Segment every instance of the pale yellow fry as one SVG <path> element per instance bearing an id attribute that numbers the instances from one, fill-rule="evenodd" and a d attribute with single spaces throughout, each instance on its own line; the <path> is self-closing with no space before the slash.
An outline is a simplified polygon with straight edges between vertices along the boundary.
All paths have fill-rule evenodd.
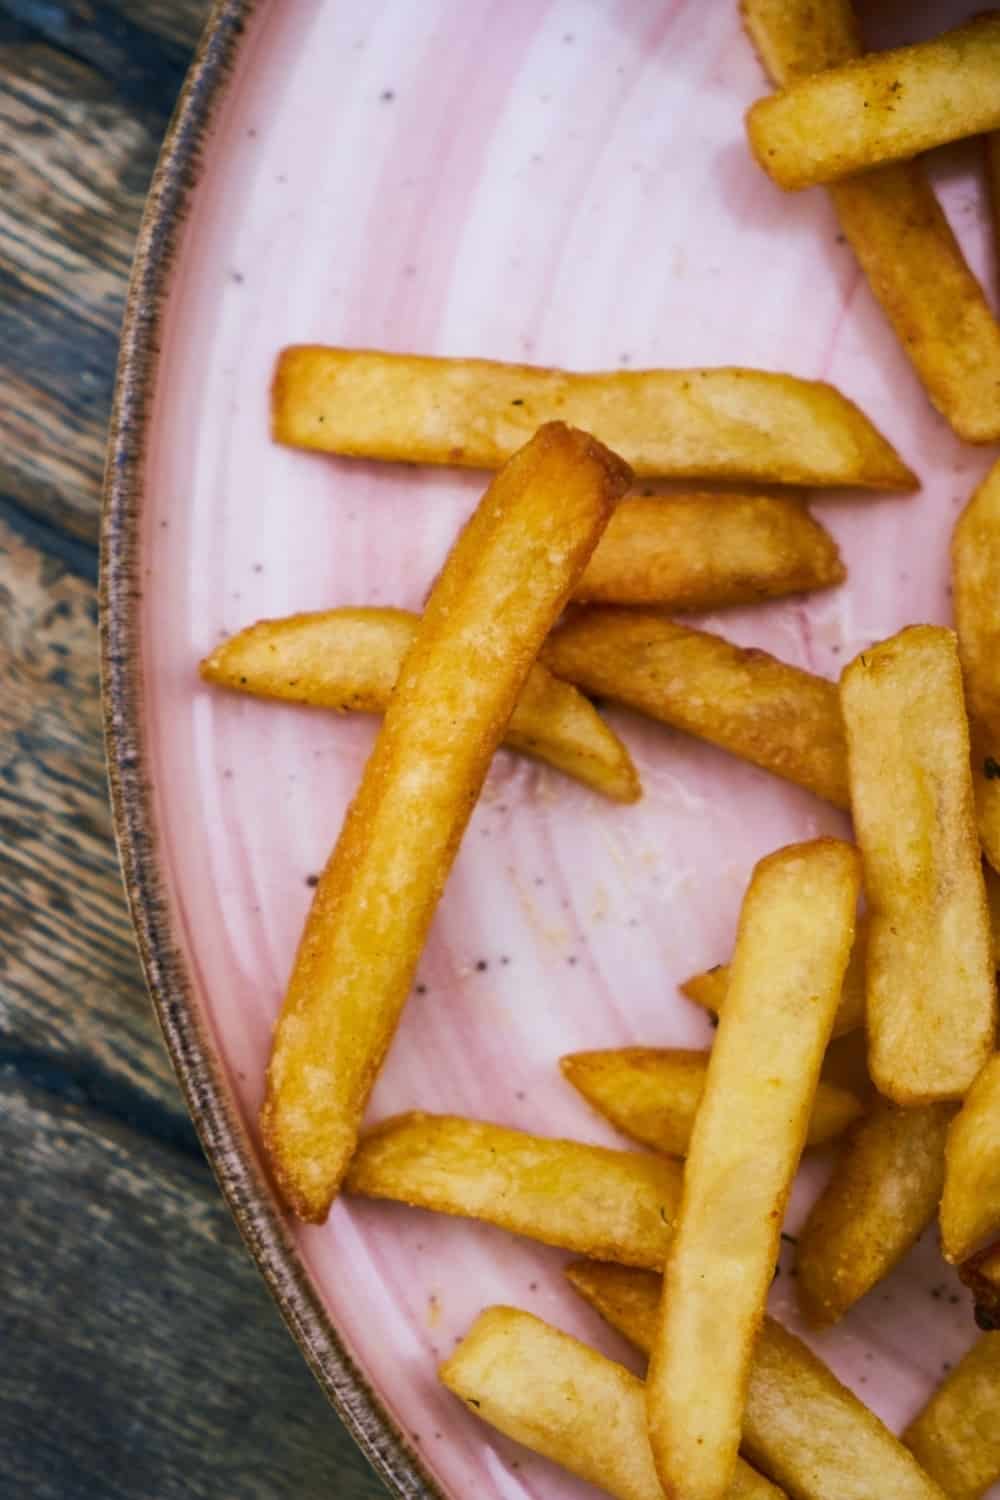
<path id="1" fill-rule="evenodd" d="M 904 1441 L 928 1472 L 952 1500 L 977 1500 L 1000 1476 L 1000 1333 L 985 1333 L 946 1377 L 904 1434 Z"/>
<path id="2" fill-rule="evenodd" d="M 1000 328 L 919 163 L 908 162 L 873 170 L 831 186 L 831 194 L 842 228 L 877 298 L 930 398 L 958 434 L 969 441 L 994 441 L 1000 434 Z M 851 2 L 844 0 L 742 0 L 744 23 L 772 80 L 779 85 L 846 63 L 865 50 Z"/>
<path id="3" fill-rule="evenodd" d="M 798 1500 L 942 1500 L 943 1493 L 890 1431 L 801 1341 L 770 1318 L 764 1318 L 754 1353 L 743 1420 L 742 1446 L 745 1454 Z M 647 1355 L 654 1344 L 661 1280 L 651 1273 L 592 1263 L 572 1264 L 567 1273 L 573 1286 L 610 1324 Z"/>
<path id="4" fill-rule="evenodd" d="M 757 865 L 743 903 L 728 990 L 689 1147 L 680 1209 L 666 1267 L 660 1323 L 652 1354 L 647 1393 L 651 1445 L 663 1488 L 677 1500 L 720 1500 L 730 1480 L 739 1444 L 752 1355 L 774 1269 L 787 1196 L 804 1146 L 821 1064 L 829 1040 L 853 938 L 861 869 L 857 851 L 843 842 L 827 839 L 779 850 Z"/>
<path id="5" fill-rule="evenodd" d="M 950 1128 L 945 1153 L 945 1179 L 940 1214 L 943 1249 L 946 1258 L 953 1263 L 963 1261 L 982 1246 L 984 1240 L 1000 1235 L 1000 1055 L 995 1055 L 978 1076 Z"/>
<path id="6" fill-rule="evenodd" d="M 562 1057 L 560 1065 L 565 1078 L 616 1128 L 642 1145 L 677 1156 L 686 1156 L 695 1116 L 704 1091 L 710 1053 L 666 1048 L 627 1047 L 613 1050 L 580 1052 Z M 808 1146 L 824 1145 L 839 1136 L 864 1112 L 861 1100 L 849 1090 L 820 1080 L 816 1093 L 806 1142 Z"/>
<path id="7" fill-rule="evenodd" d="M 843 671 L 841 697 L 848 744 L 853 820 L 864 862 L 869 928 L 866 980 L 866 1013 L 871 1077 L 881 1092 L 905 1106 L 962 1097 L 992 1051 L 996 1024 L 996 981 L 971 783 L 969 738 L 955 636 L 940 626 L 914 626 L 861 654 Z"/>
<path id="8" fill-rule="evenodd" d="M 943 1183 L 945 1139 L 955 1107 L 945 1103 L 904 1110 L 886 1100 L 877 1100 L 866 1117 L 856 1124 L 841 1150 L 832 1178 L 817 1200 L 799 1236 L 797 1285 L 802 1312 L 818 1327 L 834 1323 L 897 1265 L 935 1217 Z"/>
<path id="9" fill-rule="evenodd" d="M 631 475 L 623 463 L 587 435 L 556 423 L 542 429 L 495 479 L 442 570 L 405 660 L 363 778 L 315 895 L 274 1036 L 261 1125 L 275 1179 L 289 1206 L 303 1219 L 323 1221 L 354 1148 L 363 1109 L 399 1019 L 435 908 L 491 761 L 540 646 L 580 576 Z"/>
<path id="10" fill-rule="evenodd" d="M 963 1263 L 958 1269 L 960 1277 L 972 1292 L 975 1302 L 976 1320 L 982 1329 L 1000 1329 L 1000 1242 Z"/>
<path id="11" fill-rule="evenodd" d="M 781 374 L 734 368 L 578 373 L 476 359 L 442 358 L 306 345 L 287 348 L 279 358 L 272 391 L 272 433 L 279 442 L 356 457 L 485 468 L 498 468 L 542 423 L 558 417 L 595 433 L 643 476 L 898 489 L 916 488 L 916 478 L 865 415 L 830 385 Z"/>
<path id="12" fill-rule="evenodd" d="M 618 702 L 710 742 L 843 807 L 849 804 L 845 742 L 836 685 L 778 660 L 760 650 L 740 648 L 715 635 L 683 626 L 652 612 L 600 606 L 576 609 L 546 642 L 541 657 L 550 670 L 587 691 Z"/>
<path id="13" fill-rule="evenodd" d="M 257 622 L 221 644 L 200 664 L 205 680 L 237 691 L 345 712 L 383 713 L 387 707 L 404 657 L 416 634 L 420 617 L 401 610 L 382 608 L 344 608 Z M 530 669 L 502 739 L 507 748 L 536 757 L 619 802 L 634 802 L 642 794 L 638 775 L 625 746 L 582 694 L 535 662 Z"/>
<path id="14" fill-rule="evenodd" d="M 345 1190 L 356 1195 L 394 1200 L 441 1213 L 484 1220 L 509 1231 L 583 1254 L 645 1267 L 661 1268 L 673 1229 L 680 1190 L 680 1167 L 664 1157 L 536 1136 L 484 1122 L 415 1112 L 387 1120 L 362 1137 L 345 1179 Z"/>
<path id="15" fill-rule="evenodd" d="M 867 948 L 867 918 L 861 914 L 856 923 L 855 939 L 845 976 L 840 1001 L 834 1023 L 833 1037 L 843 1036 L 864 1025 L 865 967 Z M 711 969 L 690 977 L 679 986 L 685 996 L 716 1016 L 721 1014 L 729 982 L 730 964 L 719 964 Z"/>
<path id="16" fill-rule="evenodd" d="M 954 529 L 951 551 L 953 602 L 958 643 L 969 716 L 973 771 L 980 837 L 985 854 L 995 869 L 1000 869 L 1000 608 L 1000 463 L 996 463 L 968 502 Z"/>
<path id="17" fill-rule="evenodd" d="M 652 605 L 679 610 L 712 609 L 757 602 L 767 598 L 833 586 L 846 577 L 835 542 L 798 500 L 761 495 L 699 494 L 632 496 L 621 501 L 576 590 L 576 599 L 635 605 Z"/>
<path id="18" fill-rule="evenodd" d="M 758 101 L 748 112 L 746 124 L 751 148 L 761 166 L 786 190 L 837 179 L 892 161 L 911 158 L 940 144 L 1000 128 L 1000 18 L 987 14 L 933 40 L 863 57 L 794 81 L 774 95 Z"/>
<path id="19" fill-rule="evenodd" d="M 484 1311 L 438 1373 L 443 1383 L 490 1426 L 620 1500 L 665 1500 L 655 1472 L 646 1432 L 643 1384 L 625 1368 L 534 1316 L 514 1308 L 493 1306 Z M 726 1500 L 778 1500 L 783 1492 L 741 1461 Z"/>

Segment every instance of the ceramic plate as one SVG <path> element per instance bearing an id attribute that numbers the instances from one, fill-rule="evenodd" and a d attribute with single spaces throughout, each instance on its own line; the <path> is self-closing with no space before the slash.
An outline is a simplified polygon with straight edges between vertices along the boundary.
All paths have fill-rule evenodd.
<path id="1" fill-rule="evenodd" d="M 268 380 L 282 344 L 313 341 L 556 364 L 573 368 L 736 363 L 828 379 L 861 404 L 924 480 L 916 498 L 842 496 L 815 506 L 840 543 L 851 577 L 837 592 L 709 618 L 710 627 L 831 677 L 859 648 L 911 621 L 949 619 L 946 549 L 954 517 L 993 455 L 959 444 L 929 408 L 842 241 L 822 192 L 785 196 L 752 165 L 743 139 L 742 114 L 766 83 L 729 0 L 274 0 L 219 6 L 192 74 L 151 196 L 130 303 L 113 439 L 105 540 L 105 665 L 115 811 L 140 945 L 172 1054 L 225 1193 L 305 1352 L 369 1453 L 402 1493 L 568 1500 L 586 1488 L 490 1434 L 437 1385 L 434 1367 L 484 1304 L 503 1300 L 529 1309 L 627 1361 L 629 1353 L 563 1286 L 560 1256 L 489 1229 L 384 1205 L 340 1201 L 324 1228 L 286 1227 L 257 1172 L 255 1122 L 271 1028 L 311 893 L 373 739 L 373 723 L 238 699 L 200 686 L 195 665 L 221 637 L 260 617 L 351 602 L 416 607 L 485 480 L 478 474 L 354 463 L 277 448 L 268 439 Z M 452 1111 L 599 1142 L 615 1140 L 560 1079 L 556 1059 L 570 1049 L 630 1043 L 707 1044 L 707 1024 L 675 990 L 680 978 L 727 955 L 751 865 L 781 843 L 847 828 L 837 813 L 765 774 L 631 715 L 610 714 L 640 766 L 646 795 L 636 808 L 615 807 L 555 773 L 499 753 L 441 905 L 405 1018 L 371 1103 L 371 1119 L 410 1107 Z M 898 1429 L 972 1337 L 970 1308 L 928 1238 L 890 1280 L 817 1344 L 834 1369 Z M 977 271 L 992 284 L 974 147 L 943 152 L 933 167 L 946 207 Z M 881 4 L 877 43 L 930 33 L 977 6 Z M 815 1160 L 798 1185 L 788 1228 L 792 1235 L 826 1167 Z M 789 1267 L 774 1286 L 775 1312 L 798 1327 Z"/>

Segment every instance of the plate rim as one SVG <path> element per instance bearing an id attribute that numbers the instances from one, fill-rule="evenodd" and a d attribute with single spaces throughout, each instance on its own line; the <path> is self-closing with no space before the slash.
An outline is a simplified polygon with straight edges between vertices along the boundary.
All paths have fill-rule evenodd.
<path id="1" fill-rule="evenodd" d="M 251 22 L 272 0 L 214 0 L 168 127 L 144 205 L 129 282 L 109 427 L 101 510 L 99 604 L 101 701 L 112 819 L 127 902 L 145 981 L 172 1065 L 210 1167 L 242 1237 L 304 1358 L 345 1426 L 378 1475 L 401 1500 L 447 1500 L 342 1342 L 313 1285 L 230 1093 L 216 1045 L 194 999 L 192 981 L 174 933 L 158 849 L 142 707 L 144 686 L 141 643 L 141 528 L 146 450 L 159 364 L 161 314 L 176 263 L 181 231 L 202 166 L 202 148 Z"/>

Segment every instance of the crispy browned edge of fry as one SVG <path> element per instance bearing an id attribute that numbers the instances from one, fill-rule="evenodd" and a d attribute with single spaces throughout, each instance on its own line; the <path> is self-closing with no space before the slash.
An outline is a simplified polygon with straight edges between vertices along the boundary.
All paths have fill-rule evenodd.
<path id="1" fill-rule="evenodd" d="M 1000 1330 L 1000 1241 L 969 1259 L 957 1268 L 962 1281 L 973 1294 L 976 1322 L 983 1331 Z"/>

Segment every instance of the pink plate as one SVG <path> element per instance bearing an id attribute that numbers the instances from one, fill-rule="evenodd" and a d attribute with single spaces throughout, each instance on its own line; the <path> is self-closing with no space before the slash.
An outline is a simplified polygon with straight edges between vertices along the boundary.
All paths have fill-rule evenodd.
<path id="1" fill-rule="evenodd" d="M 832 677 L 856 650 L 910 621 L 948 619 L 947 544 L 955 514 L 994 455 L 959 444 L 930 409 L 872 299 L 821 192 L 783 196 L 750 161 L 741 116 L 766 83 L 729 0 L 261 0 L 221 0 L 190 79 L 151 197 L 130 301 L 112 449 L 105 531 L 105 667 L 115 813 L 141 950 L 172 1054 L 225 1193 L 307 1356 L 370 1455 L 403 1495 L 567 1499 L 586 1488 L 493 1436 L 436 1383 L 435 1366 L 484 1304 L 504 1300 L 532 1310 L 624 1359 L 630 1356 L 562 1284 L 560 1256 L 486 1228 L 378 1204 L 338 1202 L 325 1228 L 289 1229 L 276 1211 L 255 1163 L 255 1123 L 270 1032 L 311 892 L 373 739 L 374 724 L 235 698 L 200 686 L 195 665 L 221 637 L 260 617 L 350 602 L 416 606 L 485 480 L 479 474 L 350 463 L 275 447 L 268 439 L 268 382 L 280 346 L 301 340 L 522 360 L 581 368 L 728 363 L 827 378 L 860 403 L 923 478 L 917 498 L 840 496 L 816 507 L 841 544 L 851 580 L 835 593 L 712 618 L 711 627 Z M 709 1028 L 675 989 L 679 978 L 726 955 L 751 864 L 778 844 L 847 826 L 835 812 L 767 775 L 640 719 L 615 713 L 647 788 L 638 807 L 617 808 L 548 770 L 499 754 L 444 899 L 370 1117 L 419 1105 L 607 1143 L 615 1140 L 561 1080 L 555 1060 L 570 1049 L 637 1042 L 705 1045 Z M 899 1271 L 815 1347 L 895 1429 L 903 1424 L 973 1336 L 969 1305 L 928 1237 Z M 992 282 L 974 147 L 942 153 L 933 168 L 948 211 L 977 271 Z M 879 5 L 878 44 L 942 28 L 979 4 L 909 6 Z M 825 1167 L 813 1162 L 797 1188 L 788 1230 L 793 1233 Z M 775 1282 L 774 1310 L 798 1327 L 789 1275 Z"/>

